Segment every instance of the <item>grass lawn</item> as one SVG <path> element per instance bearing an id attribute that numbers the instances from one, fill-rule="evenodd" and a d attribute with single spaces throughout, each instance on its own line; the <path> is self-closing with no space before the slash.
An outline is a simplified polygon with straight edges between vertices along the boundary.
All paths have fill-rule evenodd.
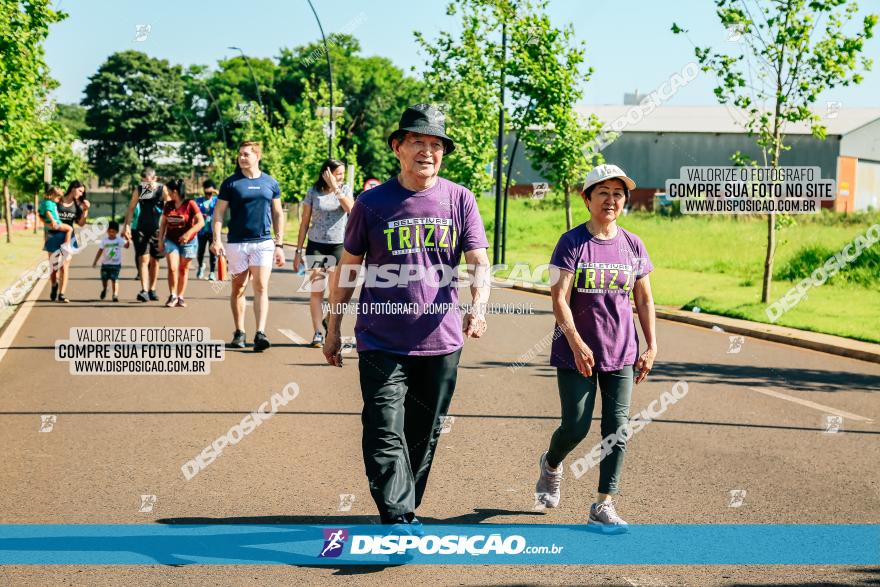
<path id="1" fill-rule="evenodd" d="M 651 278 L 656 303 L 683 308 L 698 306 L 705 312 L 768 323 L 760 296 L 766 233 L 766 217 L 687 216 L 671 217 L 635 212 L 623 218 L 620 225 L 640 236 L 645 243 L 655 268 Z M 880 343 L 880 292 L 877 287 L 826 284 L 810 290 L 807 299 L 781 317 L 776 324 Z M 509 201 L 507 263 L 526 262 L 533 267 L 547 262 L 558 239 L 564 230 L 564 211 L 547 201 L 517 199 Z M 845 217 L 825 215 L 813 218 L 796 216 L 797 225 L 780 230 L 775 261 L 778 268 L 804 246 L 821 245 L 837 250 L 880 220 L 880 214 Z M 494 227 L 494 199 L 479 198 L 479 206 L 491 243 Z M 795 283 L 774 279 L 771 300 L 778 300 Z M 574 223 L 584 222 L 588 215 L 582 203 L 574 201 Z"/>
<path id="2" fill-rule="evenodd" d="M 43 232 L 39 229 L 36 235 L 31 231 L 17 230 L 12 233 L 12 243 L 7 243 L 5 234 L 0 236 L 0 292 L 4 291 L 12 285 L 26 271 L 34 267 L 38 262 L 46 257 L 46 253 L 42 251 L 43 241 Z M 11 314 L 14 308 L 0 307 L 0 327 L 4 324 Z"/>

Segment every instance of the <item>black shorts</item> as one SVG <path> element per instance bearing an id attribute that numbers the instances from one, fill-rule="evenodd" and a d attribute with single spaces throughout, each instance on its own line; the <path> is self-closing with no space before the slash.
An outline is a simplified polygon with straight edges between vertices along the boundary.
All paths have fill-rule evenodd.
<path id="1" fill-rule="evenodd" d="M 132 239 L 134 243 L 135 256 L 140 257 L 146 255 L 149 247 L 149 255 L 155 259 L 161 259 L 165 256 L 158 251 L 158 237 L 159 229 L 149 235 L 137 229 L 133 232 Z"/>
<path id="2" fill-rule="evenodd" d="M 314 242 L 309 240 L 307 243 L 305 255 L 306 269 L 322 269 L 339 265 L 344 247 L 342 243 L 338 244 Z M 330 257 L 334 258 L 336 262 L 330 262 Z"/>
<path id="3" fill-rule="evenodd" d="M 108 280 L 113 281 L 117 281 L 118 279 L 121 267 L 120 265 L 110 265 L 102 264 L 101 269 L 101 280 L 104 281 Z"/>

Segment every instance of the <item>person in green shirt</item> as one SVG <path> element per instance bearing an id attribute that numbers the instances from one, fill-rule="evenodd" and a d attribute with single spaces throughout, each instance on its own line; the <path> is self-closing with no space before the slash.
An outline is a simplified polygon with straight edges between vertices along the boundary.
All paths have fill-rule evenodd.
<path id="1" fill-rule="evenodd" d="M 69 245 L 73 234 L 73 227 L 61 222 L 58 215 L 57 204 L 63 196 L 62 190 L 56 186 L 51 186 L 44 196 L 38 208 L 38 214 L 44 225 L 44 245 L 43 250 L 47 251 L 51 262 L 63 245 Z M 62 262 L 56 270 L 53 262 L 53 270 L 50 277 L 52 286 L 50 296 L 50 301 L 68 302 L 63 292 L 59 295 L 58 288 L 60 272 L 66 271 L 66 266 Z"/>

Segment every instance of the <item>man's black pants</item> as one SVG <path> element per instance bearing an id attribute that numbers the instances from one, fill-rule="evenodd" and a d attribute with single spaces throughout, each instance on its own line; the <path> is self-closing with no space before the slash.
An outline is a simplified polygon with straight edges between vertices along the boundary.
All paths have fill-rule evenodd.
<path id="1" fill-rule="evenodd" d="M 366 471 L 372 496 L 384 521 L 416 510 L 422 500 L 441 429 L 454 392 L 461 349 L 447 355 L 429 356 L 410 356 L 393 354 L 382 351 L 365 351 L 359 353 L 359 374 L 364 406 L 362 414 L 363 431 L 362 446 Z"/>

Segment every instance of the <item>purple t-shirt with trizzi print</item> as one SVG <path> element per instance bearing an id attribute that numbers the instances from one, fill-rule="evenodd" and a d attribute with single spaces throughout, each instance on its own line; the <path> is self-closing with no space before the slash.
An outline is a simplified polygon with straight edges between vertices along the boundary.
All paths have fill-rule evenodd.
<path id="1" fill-rule="evenodd" d="M 457 308 L 458 294 L 454 281 L 447 284 L 440 278 L 441 270 L 450 274 L 456 270 L 464 252 L 489 246 L 474 195 L 464 187 L 441 178 L 429 189 L 419 192 L 406 189 L 394 178 L 361 194 L 350 212 L 343 246 L 351 255 L 364 255 L 368 278 L 362 288 L 355 330 L 358 351 L 380 350 L 396 354 L 426 356 L 447 354 L 463 347 L 462 316 Z M 432 277 L 408 281 L 405 286 L 377 287 L 370 284 L 369 273 L 383 275 L 377 266 L 394 266 L 395 274 L 400 265 L 429 267 L 446 266 L 433 269 Z M 387 312 L 390 306 L 416 308 L 417 312 Z M 452 311 L 435 311 L 450 307 Z M 389 279 L 378 279 L 376 285 Z"/>
<path id="2" fill-rule="evenodd" d="M 574 274 L 570 302 L 575 328 L 594 355 L 596 371 L 615 371 L 636 362 L 639 343 L 629 296 L 635 282 L 654 269 L 643 243 L 636 235 L 621 228 L 613 238 L 606 240 L 595 239 L 584 223 L 561 235 L 549 264 Z M 551 353 L 551 366 L 576 370 L 573 354 L 557 323 Z"/>

